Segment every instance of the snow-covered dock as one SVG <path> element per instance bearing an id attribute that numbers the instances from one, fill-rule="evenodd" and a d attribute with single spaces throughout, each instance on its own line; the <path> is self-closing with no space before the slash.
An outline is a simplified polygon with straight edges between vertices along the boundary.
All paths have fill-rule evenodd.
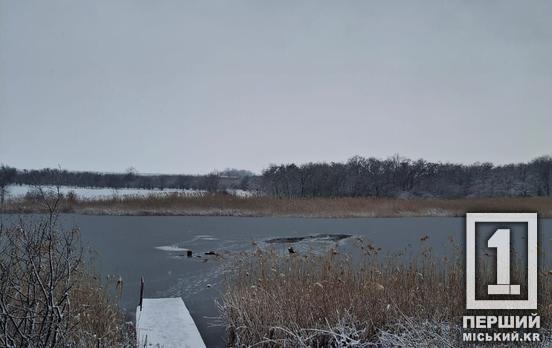
<path id="1" fill-rule="evenodd" d="M 137 307 L 136 318 L 136 329 L 138 348 L 150 347 L 177 348 L 201 348 L 205 347 L 203 340 L 189 312 L 181 298 L 166 298 L 148 299 L 144 298 L 142 304 L 142 308 Z"/>

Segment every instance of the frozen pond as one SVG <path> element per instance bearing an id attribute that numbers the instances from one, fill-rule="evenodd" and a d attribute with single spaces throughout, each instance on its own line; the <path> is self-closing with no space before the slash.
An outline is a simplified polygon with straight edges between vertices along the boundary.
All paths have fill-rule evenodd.
<path id="1" fill-rule="evenodd" d="M 453 237 L 463 251 L 465 228 L 464 218 L 439 217 L 409 218 L 369 218 L 347 219 L 212 217 L 166 216 L 93 216 L 70 214 L 63 216 L 65 223 L 79 226 L 85 243 L 97 251 L 97 270 L 104 275 L 120 276 L 124 283 L 121 304 L 132 315 L 138 302 L 140 276 L 145 278 L 145 297 L 182 297 L 190 311 L 208 347 L 223 347 L 224 327 L 215 326 L 217 313 L 215 302 L 221 290 L 221 284 L 224 279 L 224 261 L 244 250 L 251 250 L 257 246 L 266 247 L 287 248 L 290 244 L 298 252 L 306 250 L 323 250 L 338 243 L 341 249 L 346 251 L 358 237 L 369 240 L 384 253 L 408 248 L 414 252 L 423 244 L 432 247 L 437 254 L 445 255 L 450 252 L 449 237 Z M 542 219 L 539 223 L 539 237 L 545 249 L 549 249 L 552 227 L 552 219 Z M 187 257 L 187 250 L 193 251 L 193 257 Z M 211 251 L 218 255 L 205 255 Z"/>

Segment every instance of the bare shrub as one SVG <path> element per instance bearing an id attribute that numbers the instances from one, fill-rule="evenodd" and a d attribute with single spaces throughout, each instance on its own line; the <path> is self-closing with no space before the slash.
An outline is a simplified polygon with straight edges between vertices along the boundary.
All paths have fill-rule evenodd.
<path id="1" fill-rule="evenodd" d="M 78 229 L 63 230 L 59 225 L 56 210 L 59 204 L 60 196 L 45 197 L 44 205 L 49 211 L 45 218 L 35 221 L 22 221 L 0 229 L 0 345 L 4 347 L 52 347 L 127 346 L 129 342 L 133 342 L 122 316 L 97 279 L 85 266 Z"/>

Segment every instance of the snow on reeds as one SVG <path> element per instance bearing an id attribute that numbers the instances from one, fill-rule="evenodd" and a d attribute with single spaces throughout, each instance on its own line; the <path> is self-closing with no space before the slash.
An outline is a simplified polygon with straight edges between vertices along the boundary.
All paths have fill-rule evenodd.
<path id="1" fill-rule="evenodd" d="M 280 251 L 256 249 L 255 253 L 244 255 L 236 261 L 219 306 L 227 327 L 227 341 L 230 346 L 281 347 L 352 347 L 381 346 L 385 347 L 402 346 L 458 346 L 461 342 L 461 317 L 465 312 L 464 264 L 460 252 L 445 258 L 437 258 L 422 242 L 422 251 L 408 260 L 405 253 L 386 256 L 377 255 L 382 252 L 370 243 L 359 240 L 355 251 L 345 254 L 337 249 L 331 249 L 326 254 L 304 253 L 285 254 Z M 540 278 L 540 305 L 539 312 L 545 324 L 552 313 L 552 277 L 543 274 Z"/>

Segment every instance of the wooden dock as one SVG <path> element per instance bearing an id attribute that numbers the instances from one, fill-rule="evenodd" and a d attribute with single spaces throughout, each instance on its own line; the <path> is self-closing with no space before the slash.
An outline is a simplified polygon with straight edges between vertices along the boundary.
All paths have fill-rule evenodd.
<path id="1" fill-rule="evenodd" d="M 144 298 L 140 306 L 137 307 L 136 316 L 136 329 L 138 348 L 145 348 L 149 347 L 162 348 L 204 348 L 205 344 L 186 306 L 181 298 Z"/>

